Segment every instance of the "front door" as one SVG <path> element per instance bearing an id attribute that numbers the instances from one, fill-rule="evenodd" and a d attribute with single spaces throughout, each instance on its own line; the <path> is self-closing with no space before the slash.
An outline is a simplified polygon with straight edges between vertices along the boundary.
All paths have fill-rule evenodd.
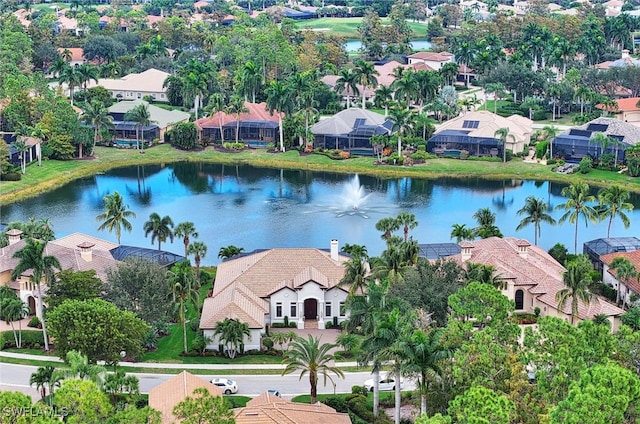
<path id="1" fill-rule="evenodd" d="M 315 320 L 317 316 L 317 300 L 315 299 L 306 299 L 304 302 L 304 315 L 305 319 L 310 319 Z"/>

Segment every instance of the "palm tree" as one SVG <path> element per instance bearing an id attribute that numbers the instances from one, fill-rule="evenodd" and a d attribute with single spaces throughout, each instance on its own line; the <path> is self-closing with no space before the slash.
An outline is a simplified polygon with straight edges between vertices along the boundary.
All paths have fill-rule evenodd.
<path id="1" fill-rule="evenodd" d="M 161 243 L 166 242 L 169 238 L 173 243 L 174 237 L 173 229 L 174 225 L 172 219 L 168 216 L 161 217 L 155 212 L 149 215 L 149 220 L 144 224 L 145 238 L 150 234 L 152 235 L 151 239 L 152 245 L 157 238 L 158 242 L 158 250 L 161 250 Z"/>
<path id="2" fill-rule="evenodd" d="M 102 387 L 106 373 L 104 366 L 90 363 L 86 355 L 74 350 L 67 351 L 65 358 L 65 362 L 68 366 L 68 368 L 61 368 L 53 374 L 57 373 L 66 379 L 78 379 L 92 381 L 100 388 Z M 55 374 L 53 378 L 55 379 Z"/>
<path id="3" fill-rule="evenodd" d="M 123 394 L 136 395 L 139 393 L 139 379 L 134 375 L 127 375 L 123 370 L 117 370 L 113 373 L 106 374 L 103 389 L 104 392 L 109 395 L 111 401 L 114 405 L 119 396 Z"/>
<path id="4" fill-rule="evenodd" d="M 447 62 L 438 71 L 444 79 L 446 85 L 453 85 L 457 76 L 459 73 L 459 67 L 457 63 L 453 62 Z"/>
<path id="5" fill-rule="evenodd" d="M 402 157 L 402 137 L 408 133 L 409 129 L 413 126 L 414 118 L 414 112 L 410 110 L 399 107 L 391 108 L 390 114 L 390 118 L 393 123 L 392 130 L 396 132 L 398 143 L 397 152 L 399 157 Z"/>
<path id="6" fill-rule="evenodd" d="M 482 208 L 474 213 L 473 218 L 477 221 L 478 226 L 473 229 L 474 233 L 477 237 L 483 238 L 496 237 L 502 237 L 502 234 L 498 227 L 495 224 L 496 218 L 496 214 L 492 212 L 489 208 Z"/>
<path id="7" fill-rule="evenodd" d="M 214 337 L 219 336 L 220 344 L 223 344 L 230 359 L 234 359 L 237 353 L 241 348 L 244 343 L 244 337 L 247 336 L 251 340 L 251 333 L 248 324 L 235 319 L 225 318 L 223 321 L 217 322 L 214 333 Z"/>
<path id="8" fill-rule="evenodd" d="M 224 144 L 223 121 L 223 114 L 218 112 L 225 112 L 226 107 L 224 98 L 221 93 L 213 93 L 209 98 L 206 110 L 208 112 L 212 115 L 219 113 L 218 117 L 218 121 L 221 141 L 221 144 Z"/>
<path id="9" fill-rule="evenodd" d="M 394 80 L 391 87 L 395 94 L 394 96 L 396 100 L 405 102 L 407 111 L 418 96 L 420 89 L 415 71 L 409 70 L 402 74 L 401 78 Z"/>
<path id="10" fill-rule="evenodd" d="M 192 303 L 198 310 L 198 301 L 199 297 L 198 293 L 196 280 L 190 265 L 188 261 L 181 261 L 174 265 L 167 274 L 169 282 L 172 288 L 173 298 L 174 304 L 178 314 L 178 318 L 183 327 L 183 343 L 184 353 L 188 352 L 187 342 L 186 321 L 186 307 L 187 303 Z"/>
<path id="11" fill-rule="evenodd" d="M 22 335 L 21 320 L 29 315 L 30 310 L 27 304 L 17 297 L 4 298 L 0 303 L 0 307 L 3 313 L 6 323 L 11 325 L 17 349 L 22 349 Z M 18 321 L 19 330 L 16 332 L 14 325 L 14 321 Z"/>
<path id="12" fill-rule="evenodd" d="M 462 64 L 469 68 L 469 65 L 472 61 L 475 55 L 474 48 L 472 42 L 466 37 L 458 37 L 455 41 L 453 47 L 453 51 L 455 60 L 458 64 Z M 465 86 L 469 86 L 469 74 L 468 69 L 465 75 Z"/>
<path id="13" fill-rule="evenodd" d="M 398 227 L 403 228 L 404 240 L 406 243 L 408 239 L 408 234 L 410 229 L 414 229 L 419 225 L 414 214 L 411 214 L 405 211 L 403 211 L 398 215 L 396 219 Z"/>
<path id="14" fill-rule="evenodd" d="M 586 255 L 581 255 L 566 264 L 567 271 L 563 275 L 563 280 L 565 287 L 556 293 L 555 299 L 558 303 L 558 312 L 563 311 L 567 303 L 570 301 L 571 307 L 571 324 L 573 325 L 578 312 L 579 302 L 581 302 L 587 307 L 594 298 L 597 302 L 597 298 L 589 291 L 588 286 L 592 282 L 590 273 L 593 269 L 590 261 Z"/>
<path id="15" fill-rule="evenodd" d="M 199 281 L 200 277 L 200 267 L 201 259 L 205 257 L 207 252 L 207 247 L 205 243 L 196 241 L 190 244 L 186 253 L 194 255 L 194 260 L 196 267 L 196 277 Z"/>
<path id="16" fill-rule="evenodd" d="M 506 141 L 509 136 L 515 144 L 515 137 L 512 133 L 511 135 L 508 127 L 503 127 L 495 131 L 494 136 L 498 138 L 502 146 L 503 152 L 503 163 L 507 162 L 506 161 Z"/>
<path id="17" fill-rule="evenodd" d="M 236 95 L 232 95 L 225 111 L 230 114 L 234 114 L 236 117 L 236 121 L 235 142 L 238 144 L 239 140 L 240 114 L 248 112 L 248 110 L 245 105 L 244 101 L 241 96 Z"/>
<path id="18" fill-rule="evenodd" d="M 547 125 L 543 127 L 543 132 L 545 136 L 545 137 L 549 142 L 549 159 L 553 159 L 553 141 L 558 133 L 562 130 L 552 125 Z"/>
<path id="19" fill-rule="evenodd" d="M 334 355 L 328 352 L 337 345 L 326 343 L 319 345 L 320 338 L 315 338 L 310 334 L 307 340 L 299 337 L 290 344 L 289 349 L 285 354 L 283 361 L 286 366 L 281 375 L 286 375 L 300 370 L 300 380 L 303 376 L 308 375 L 310 386 L 311 405 L 317 403 L 317 387 L 318 379 L 321 374 L 324 378 L 324 384 L 325 386 L 328 378 L 334 384 L 333 378 L 328 373 L 332 373 L 343 379 L 344 375 L 341 369 L 330 364 L 335 360 Z"/>
<path id="20" fill-rule="evenodd" d="M 73 106 L 74 96 L 74 88 L 82 84 L 81 75 L 74 66 L 68 66 L 63 69 L 59 76 L 59 83 L 67 83 L 69 89 L 71 105 Z"/>
<path id="21" fill-rule="evenodd" d="M 376 76 L 379 76 L 379 72 L 375 68 L 374 63 L 367 62 L 361 59 L 360 59 L 355 62 L 355 67 L 353 71 L 356 76 L 357 81 L 359 82 L 362 87 L 362 109 L 366 109 L 366 103 L 365 94 L 368 87 L 375 87 L 379 84 Z"/>
<path id="22" fill-rule="evenodd" d="M 256 93 L 262 85 L 263 77 L 260 69 L 253 61 L 247 61 L 240 71 L 239 80 L 242 93 L 244 96 L 246 101 L 250 93 L 253 103 L 256 103 Z"/>
<path id="23" fill-rule="evenodd" d="M 175 228 L 174 233 L 175 237 L 182 237 L 185 249 L 185 257 L 187 257 L 189 248 L 190 240 L 191 237 L 195 238 L 199 237 L 193 222 L 186 221 L 178 224 Z"/>
<path id="24" fill-rule="evenodd" d="M 48 338 L 46 330 L 46 325 L 43 312 L 43 298 L 41 286 L 43 279 L 50 281 L 53 277 L 54 273 L 54 269 L 61 270 L 61 266 L 59 260 L 54 256 L 46 255 L 46 242 L 41 241 L 28 238 L 24 247 L 20 250 L 14 253 L 13 258 L 19 260 L 11 274 L 11 280 L 16 281 L 26 270 L 32 270 L 30 281 L 37 286 L 38 297 L 36 304 L 37 304 L 38 316 L 41 320 L 45 351 L 49 350 Z"/>
<path id="25" fill-rule="evenodd" d="M 620 303 L 620 282 L 624 282 L 627 287 L 629 287 L 629 281 L 633 278 L 637 277 L 638 273 L 636 269 L 631 262 L 627 258 L 621 257 L 615 257 L 609 266 L 609 268 L 615 271 L 615 276 L 618 283 L 616 286 L 616 304 L 619 305 Z"/>
<path id="26" fill-rule="evenodd" d="M 83 63 L 77 67 L 77 71 L 79 75 L 80 84 L 85 92 L 86 92 L 88 82 L 93 80 L 98 84 L 99 69 L 95 66 L 91 65 L 87 63 Z"/>
<path id="27" fill-rule="evenodd" d="M 577 254 L 578 234 L 578 224 L 580 216 L 583 216 L 586 225 L 590 222 L 597 223 L 598 215 L 595 209 L 587 203 L 595 202 L 595 197 L 589 194 L 589 186 L 583 182 L 575 182 L 563 188 L 561 192 L 562 196 L 567 197 L 567 201 L 556 206 L 556 209 L 561 209 L 566 211 L 558 221 L 561 224 L 568 220 L 570 223 L 575 224 L 574 254 Z"/>
<path id="28" fill-rule="evenodd" d="M 631 212 L 634 208 L 634 204 L 627 202 L 630 198 L 630 193 L 617 185 L 615 185 L 608 188 L 604 188 L 599 191 L 597 196 L 599 204 L 597 210 L 601 218 L 605 219 L 608 215 L 609 219 L 607 234 L 607 237 L 610 237 L 610 232 L 612 223 L 615 217 L 619 216 L 625 228 L 630 227 L 630 219 L 623 211 Z"/>
<path id="29" fill-rule="evenodd" d="M 455 238 L 457 243 L 459 243 L 464 240 L 473 240 L 475 237 L 473 229 L 466 227 L 466 224 L 452 224 L 451 238 Z"/>
<path id="30" fill-rule="evenodd" d="M 52 390 L 53 376 L 55 369 L 53 366 L 47 365 L 37 369 L 35 373 L 31 374 L 30 379 L 30 386 L 36 385 L 36 389 L 40 391 L 41 397 L 44 402 L 47 395 L 47 386 L 49 389 L 50 394 Z"/>
<path id="31" fill-rule="evenodd" d="M 517 211 L 517 215 L 524 215 L 524 218 L 520 222 L 516 229 L 517 232 L 530 224 L 534 224 L 534 244 L 537 245 L 538 237 L 540 236 L 541 228 L 541 223 L 544 222 L 554 226 L 556 223 L 555 219 L 546 212 L 550 209 L 549 204 L 542 199 L 532 196 L 528 196 L 523 207 Z"/>
<path id="32" fill-rule="evenodd" d="M 108 109 L 100 102 L 95 100 L 90 103 L 86 104 L 81 117 L 82 121 L 87 124 L 92 126 L 94 129 L 94 136 L 92 152 L 95 152 L 95 147 L 101 131 L 105 129 L 113 128 L 113 117 L 109 113 Z M 83 144 L 79 142 L 79 158 L 83 158 Z"/>
<path id="33" fill-rule="evenodd" d="M 350 93 L 357 95 L 359 94 L 359 90 L 357 86 L 358 79 L 356 74 L 350 68 L 344 68 L 339 71 L 338 77 L 334 86 L 334 90 L 339 93 L 346 92 L 346 108 L 349 109 L 350 107 Z"/>
<path id="34" fill-rule="evenodd" d="M 228 245 L 230 246 L 221 247 L 218 254 L 218 258 L 223 259 L 229 259 L 243 252 L 244 248 L 240 247 L 237 247 L 233 245 Z"/>
<path id="35" fill-rule="evenodd" d="M 467 283 L 476 282 L 490 285 L 500 290 L 506 289 L 506 281 L 502 274 L 497 274 L 494 266 L 478 263 L 467 262 L 465 272 L 464 279 Z"/>
<path id="36" fill-rule="evenodd" d="M 592 141 L 598 145 L 600 146 L 600 152 L 599 159 L 604 153 L 604 152 L 612 142 L 611 138 L 609 136 L 602 132 L 597 132 L 592 134 L 590 142 L 591 141 Z"/>
<path id="37" fill-rule="evenodd" d="M 115 230 L 118 244 L 120 244 L 122 228 L 130 233 L 132 230 L 132 225 L 128 218 L 135 218 L 136 214 L 128 209 L 128 205 L 124 204 L 124 200 L 117 191 L 112 194 L 104 196 L 105 207 L 105 211 L 97 216 L 96 217 L 97 221 L 102 221 L 101 225 L 98 228 L 98 232 L 107 229 L 110 233 Z"/>
<path id="38" fill-rule="evenodd" d="M 24 138 L 20 137 L 12 143 L 14 149 L 20 153 L 22 174 L 26 174 L 26 152 L 28 152 L 30 148 L 26 143 Z"/>
<path id="39" fill-rule="evenodd" d="M 421 399 L 421 414 L 426 414 L 427 404 L 427 394 L 429 390 L 429 382 L 432 381 L 442 374 L 443 370 L 441 366 L 442 361 L 451 356 L 451 352 L 447 346 L 442 342 L 442 330 L 432 330 L 424 331 L 416 328 L 410 338 L 406 341 L 402 345 L 406 359 L 406 372 L 417 375 L 416 381 Z"/>
<path id="40" fill-rule="evenodd" d="M 388 116 L 389 107 L 389 103 L 393 100 L 393 91 L 389 86 L 382 85 L 377 88 L 375 92 L 374 103 L 377 107 L 384 107 L 385 112 L 385 116 Z"/>
<path id="41" fill-rule="evenodd" d="M 376 230 L 383 232 L 382 236 L 381 236 L 383 240 L 389 240 L 391 237 L 393 232 L 400 228 L 397 220 L 388 216 L 387 218 L 383 218 L 378 221 L 375 225 Z"/>
<path id="42" fill-rule="evenodd" d="M 284 133 L 282 119 L 283 115 L 290 114 L 293 104 L 293 98 L 294 94 L 290 86 L 285 83 L 278 81 L 272 81 L 269 86 L 265 91 L 267 98 L 267 106 L 271 116 L 275 111 L 278 115 L 279 129 L 280 149 L 283 153 L 285 151 L 284 140 Z"/>
<path id="43" fill-rule="evenodd" d="M 141 130 L 141 134 L 142 144 L 137 135 L 138 149 L 141 149 L 141 153 L 144 153 L 144 127 L 151 125 L 154 121 L 151 120 L 150 113 L 147 102 L 140 104 L 129 111 L 125 115 L 125 120 L 132 121 L 136 123 L 136 135 L 139 129 Z"/>
<path id="44" fill-rule="evenodd" d="M 341 286 L 349 286 L 349 295 L 353 296 L 357 293 L 365 293 L 367 284 L 367 279 L 368 269 L 366 260 L 360 256 L 355 256 L 345 263 L 345 273 L 338 285 Z"/>
<path id="45" fill-rule="evenodd" d="M 199 107 L 201 106 L 202 98 L 207 94 L 208 90 L 207 79 L 206 81 L 207 76 L 206 72 L 202 73 L 196 70 L 189 72 L 183 77 L 183 91 L 185 100 L 188 99 L 193 99 L 193 103 L 195 112 L 195 119 L 197 120 L 199 116 Z"/>
<path id="46" fill-rule="evenodd" d="M 485 86 L 485 93 L 493 93 L 494 95 L 494 114 L 498 113 L 497 112 L 497 108 L 498 100 L 502 95 L 502 94 L 505 90 L 504 84 L 500 83 L 490 83 Z M 485 102 L 485 111 L 487 107 L 487 102 Z"/>

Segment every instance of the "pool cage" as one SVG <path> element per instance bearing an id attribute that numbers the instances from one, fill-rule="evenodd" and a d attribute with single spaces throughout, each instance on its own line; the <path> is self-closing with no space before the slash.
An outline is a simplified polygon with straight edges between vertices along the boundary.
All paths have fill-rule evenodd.
<path id="1" fill-rule="evenodd" d="M 631 146 L 627 143 L 623 142 L 625 136 L 612 134 L 606 134 L 608 137 L 617 141 L 617 150 L 615 145 L 611 143 L 603 150 L 599 144 L 593 141 L 593 134 L 599 132 L 604 133 L 610 128 L 608 124 L 589 123 L 585 126 L 571 129 L 568 134 L 560 134 L 552 140 L 553 157 L 561 158 L 568 162 L 579 162 L 584 157 L 589 157 L 593 159 L 597 159 L 604 153 L 617 154 L 617 162 L 623 162 L 626 148 Z"/>
<path id="2" fill-rule="evenodd" d="M 238 141 L 245 143 L 263 144 L 265 146 L 269 143 L 276 143 L 279 139 L 279 126 L 278 122 L 254 120 L 243 120 L 237 126 L 237 121 L 223 124 L 222 129 L 223 138 L 221 136 L 220 127 L 213 125 L 206 126 L 202 128 L 202 137 L 212 143 L 220 143 L 224 138 L 224 142 L 235 142 L 236 138 L 236 129 L 238 132 Z"/>
<path id="3" fill-rule="evenodd" d="M 446 156 L 450 156 L 450 152 L 460 152 L 463 150 L 467 151 L 470 156 L 485 156 L 502 157 L 503 151 L 502 143 L 497 138 L 483 137 L 475 137 L 469 136 L 467 132 L 456 130 L 443 130 L 430 138 L 427 144 L 427 151 L 434 154 Z"/>
<path id="4" fill-rule="evenodd" d="M 429 244 L 420 244 L 418 256 L 432 260 L 453 256 L 458 254 L 461 252 L 461 248 L 458 244 L 454 243 L 433 243 Z"/>
<path id="5" fill-rule="evenodd" d="M 160 250 L 131 246 L 122 245 L 110 250 L 110 252 L 116 261 L 124 261 L 129 258 L 142 258 L 158 264 L 167 268 L 169 268 L 178 262 L 185 260 L 185 257 L 174 253 Z"/>
<path id="6" fill-rule="evenodd" d="M 113 139 L 130 141 L 135 142 L 138 136 L 141 140 L 143 139 L 148 143 L 159 137 L 160 133 L 160 129 L 157 125 L 153 124 L 145 126 L 138 126 L 137 122 L 127 121 L 113 121 L 113 128 L 109 130 Z"/>
<path id="7" fill-rule="evenodd" d="M 363 155 L 374 155 L 374 149 L 370 141 L 372 136 L 377 135 L 390 135 L 393 125 L 393 121 L 386 121 L 381 125 L 369 125 L 365 124 L 365 119 L 357 118 L 353 128 L 349 133 L 343 134 L 316 134 L 314 138 L 314 148 L 337 149 Z"/>
<path id="8" fill-rule="evenodd" d="M 614 238 L 602 238 L 589 241 L 583 244 L 583 253 L 587 255 L 593 264 L 595 270 L 602 272 L 603 268 L 603 264 L 600 258 L 602 255 L 619 252 L 628 252 L 638 250 L 640 250 L 640 239 L 633 237 L 616 237 Z"/>

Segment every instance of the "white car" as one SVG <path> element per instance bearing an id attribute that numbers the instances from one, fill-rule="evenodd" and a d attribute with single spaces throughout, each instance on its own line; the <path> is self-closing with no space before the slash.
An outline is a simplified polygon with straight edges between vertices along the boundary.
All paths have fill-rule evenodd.
<path id="1" fill-rule="evenodd" d="M 395 390 L 396 385 L 395 382 L 395 378 L 391 375 L 381 375 L 379 382 L 379 391 L 390 391 Z M 364 386 L 367 390 L 372 392 L 374 389 L 374 379 L 369 379 L 364 382 Z M 401 378 L 400 383 L 400 387 L 402 390 L 404 382 Z"/>
<path id="2" fill-rule="evenodd" d="M 233 380 L 228 379 L 224 378 L 213 378 L 210 382 L 216 386 L 226 395 L 234 394 L 237 393 L 238 389 L 237 383 Z"/>

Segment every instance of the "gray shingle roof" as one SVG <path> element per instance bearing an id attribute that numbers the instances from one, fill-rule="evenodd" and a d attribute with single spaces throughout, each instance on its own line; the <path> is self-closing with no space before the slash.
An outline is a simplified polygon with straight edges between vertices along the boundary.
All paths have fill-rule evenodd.
<path id="1" fill-rule="evenodd" d="M 357 108 L 350 108 L 340 112 L 333 116 L 322 120 L 312 127 L 312 134 L 335 135 L 342 135 L 350 133 L 354 129 L 354 125 L 357 119 L 365 119 L 365 125 L 380 127 L 384 127 L 384 132 L 389 134 L 389 130 L 384 125 L 388 118 L 383 115 L 370 111 Z"/>

